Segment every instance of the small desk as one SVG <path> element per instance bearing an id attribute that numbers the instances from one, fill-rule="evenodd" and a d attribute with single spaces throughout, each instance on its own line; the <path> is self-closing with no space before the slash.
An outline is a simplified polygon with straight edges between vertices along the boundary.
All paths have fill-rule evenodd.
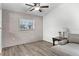
<path id="1" fill-rule="evenodd" d="M 56 37 L 57 38 L 52 38 L 53 42 L 53 46 L 55 46 L 55 41 L 60 41 L 68 38 L 64 38 Z"/>

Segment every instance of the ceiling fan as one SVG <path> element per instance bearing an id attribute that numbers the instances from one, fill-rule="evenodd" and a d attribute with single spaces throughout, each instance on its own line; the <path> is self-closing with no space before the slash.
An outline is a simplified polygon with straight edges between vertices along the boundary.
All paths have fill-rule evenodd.
<path id="1" fill-rule="evenodd" d="M 40 6 L 40 3 L 33 3 L 33 5 L 29 4 L 25 4 L 25 5 L 33 7 L 32 8 L 30 11 L 36 10 L 40 12 L 42 12 L 41 8 L 49 8 L 49 6 Z"/>

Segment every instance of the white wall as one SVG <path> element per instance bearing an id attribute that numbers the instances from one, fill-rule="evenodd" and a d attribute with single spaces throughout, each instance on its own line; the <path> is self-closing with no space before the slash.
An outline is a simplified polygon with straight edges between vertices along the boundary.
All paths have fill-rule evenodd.
<path id="1" fill-rule="evenodd" d="M 77 4 L 72 3 L 74 4 L 69 4 L 65 3 L 67 4 L 61 4 L 56 8 L 53 9 L 52 12 L 51 12 L 45 16 L 43 18 L 43 40 L 45 40 L 51 42 L 52 42 L 52 37 L 54 37 L 58 36 L 58 32 L 62 30 L 62 28 L 66 28 L 65 27 L 70 29 L 71 34 L 72 33 L 79 34 L 79 4 L 75 3 Z"/>
<path id="2" fill-rule="evenodd" d="M 2 41 L 2 37 L 1 32 L 2 34 L 2 28 L 1 30 L 2 26 L 2 10 L 0 8 L 0 54 L 2 50 L 2 43 L 1 45 Z"/>

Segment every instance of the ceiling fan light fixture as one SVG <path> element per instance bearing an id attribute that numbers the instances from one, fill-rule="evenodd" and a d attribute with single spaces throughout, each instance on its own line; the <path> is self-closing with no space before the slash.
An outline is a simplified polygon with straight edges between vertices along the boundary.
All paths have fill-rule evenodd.
<path id="1" fill-rule="evenodd" d="M 40 9 L 40 7 L 36 7 L 33 9 L 38 10 Z"/>
<path id="2" fill-rule="evenodd" d="M 47 6 L 40 6 L 40 3 L 33 3 L 33 5 L 29 4 L 25 4 L 25 5 L 30 6 L 32 7 L 30 11 L 37 11 L 42 12 L 42 8 L 49 8 L 49 6 L 45 5 Z"/>

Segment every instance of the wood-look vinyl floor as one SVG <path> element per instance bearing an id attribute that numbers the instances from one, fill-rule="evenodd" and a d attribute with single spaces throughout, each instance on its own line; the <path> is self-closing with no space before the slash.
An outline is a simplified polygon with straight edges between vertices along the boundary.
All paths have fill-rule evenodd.
<path id="1" fill-rule="evenodd" d="M 44 41 L 37 41 L 39 42 L 35 42 L 27 44 L 18 45 L 10 47 L 4 48 L 2 50 L 2 55 L 5 56 L 56 56 L 52 51 L 51 46 L 52 48 L 52 44 L 48 42 Z"/>

